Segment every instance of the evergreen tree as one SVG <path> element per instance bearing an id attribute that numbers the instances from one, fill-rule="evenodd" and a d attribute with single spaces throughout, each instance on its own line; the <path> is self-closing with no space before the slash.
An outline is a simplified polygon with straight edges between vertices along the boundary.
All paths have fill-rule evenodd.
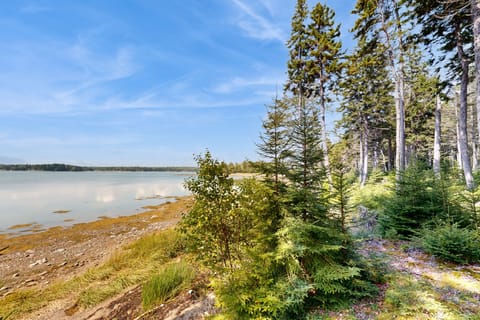
<path id="1" fill-rule="evenodd" d="M 318 118 L 318 110 L 314 104 L 308 101 L 300 111 L 298 116 L 294 120 L 291 135 L 291 153 L 289 161 L 289 168 L 287 176 L 291 184 L 290 193 L 294 205 L 293 209 L 297 216 L 301 217 L 305 222 L 308 219 L 315 219 L 322 202 L 322 186 L 325 176 L 324 171 L 321 165 L 323 157 L 320 138 L 320 129 Z"/>
<path id="2" fill-rule="evenodd" d="M 339 39 L 340 33 L 340 26 L 335 24 L 334 20 L 335 14 L 330 8 L 318 2 L 311 12 L 310 17 L 311 22 L 308 26 L 308 56 L 307 65 L 309 80 L 309 88 L 308 97 L 318 99 L 319 107 L 319 118 L 321 125 L 321 140 L 324 160 L 323 161 L 330 184 L 332 184 L 332 179 L 330 171 L 330 164 L 328 152 L 327 132 L 325 116 L 327 105 L 331 99 L 328 95 L 332 90 L 341 71 L 342 66 L 340 62 L 341 48 L 341 43 Z"/>
<path id="3" fill-rule="evenodd" d="M 265 182 L 273 189 L 273 204 L 276 216 L 280 219 L 281 211 L 281 199 L 285 193 L 286 187 L 284 176 L 286 173 L 286 160 L 289 155 L 289 151 L 291 116 L 290 108 L 291 101 L 285 97 L 282 99 L 275 98 L 272 104 L 267 106 L 267 114 L 265 119 L 262 124 L 263 128 L 263 132 L 260 138 L 261 142 L 257 145 L 259 154 L 266 160 L 260 164 L 260 170 L 265 176 Z"/>
<path id="4" fill-rule="evenodd" d="M 420 159 L 432 164 L 432 150 L 434 135 L 432 128 L 434 125 L 434 116 L 436 105 L 436 97 L 439 93 L 440 85 L 438 77 L 430 77 L 427 64 L 423 62 L 420 53 L 416 47 L 412 46 L 406 56 L 405 72 L 406 76 L 406 104 L 408 107 L 406 110 L 405 120 L 406 140 L 408 160 L 410 162 Z"/>
<path id="5" fill-rule="evenodd" d="M 287 42 L 287 46 L 289 50 L 289 58 L 287 66 L 288 79 L 285 88 L 285 90 L 293 93 L 298 99 L 298 103 L 297 107 L 301 108 L 304 103 L 304 98 L 308 89 L 307 68 L 308 42 L 308 36 L 307 29 L 305 24 L 308 17 L 308 9 L 306 0 L 298 0 L 296 5 L 295 12 L 292 18 L 291 31 L 291 36 Z"/>
<path id="6" fill-rule="evenodd" d="M 448 66 L 451 72 L 451 78 L 455 80 L 460 80 L 460 87 L 458 119 L 458 133 L 459 147 L 464 175 L 467 188 L 474 189 L 474 183 L 468 147 L 467 122 L 467 97 L 469 77 L 469 66 L 472 60 L 473 53 L 471 51 L 472 47 L 473 35 L 471 25 L 471 9 L 468 2 L 462 1 L 449 1 L 439 2 L 435 0 L 421 1 L 421 2 L 409 0 L 414 9 L 414 15 L 419 23 L 423 26 L 421 35 L 424 42 L 428 45 L 435 43 L 440 45 L 440 49 L 444 52 L 444 56 L 438 58 L 440 62 L 449 57 Z M 456 55 L 451 55 L 452 50 Z"/>
<path id="7" fill-rule="evenodd" d="M 390 146 L 393 133 L 393 115 L 391 111 L 393 103 L 391 95 L 392 83 L 388 79 L 388 73 L 385 54 L 385 49 L 381 43 L 372 42 L 368 43 L 363 40 L 359 40 L 358 46 L 355 52 L 347 58 L 346 71 L 340 83 L 343 100 L 338 110 L 342 113 L 342 118 L 338 124 L 343 127 L 348 136 L 359 143 L 359 163 L 358 168 L 360 185 L 362 186 L 366 183 L 369 161 L 369 155 L 380 154 L 388 154 L 388 159 L 384 160 L 386 167 L 390 169 L 391 150 Z"/>
<path id="8" fill-rule="evenodd" d="M 404 10 L 401 10 L 401 1 L 397 0 L 358 0 L 355 7 L 354 13 L 359 16 L 355 24 L 354 30 L 357 38 L 375 42 L 381 41 L 385 47 L 392 77 L 393 77 L 395 86 L 394 95 L 395 99 L 396 121 L 396 139 L 395 166 L 397 174 L 397 180 L 401 178 L 401 173 L 405 168 L 406 159 L 405 148 L 405 84 L 404 61 L 406 48 L 405 43 L 406 31 L 403 22 Z"/>

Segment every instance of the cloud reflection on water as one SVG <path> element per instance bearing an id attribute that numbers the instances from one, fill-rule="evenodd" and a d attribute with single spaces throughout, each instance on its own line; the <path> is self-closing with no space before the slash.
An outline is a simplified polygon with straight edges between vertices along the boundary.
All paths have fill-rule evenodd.
<path id="1" fill-rule="evenodd" d="M 66 225 L 65 218 L 51 213 L 57 210 L 69 210 L 68 219 L 74 219 L 75 223 L 94 220 L 99 216 L 115 216 L 133 214 L 143 206 L 160 204 L 165 201 L 162 197 L 187 195 L 187 191 L 182 187 L 185 176 L 174 173 L 158 172 L 87 172 L 74 173 L 70 172 L 62 173 L 38 172 L 0 172 L 0 233 L 5 232 L 9 226 L 36 222 L 45 226 Z"/>

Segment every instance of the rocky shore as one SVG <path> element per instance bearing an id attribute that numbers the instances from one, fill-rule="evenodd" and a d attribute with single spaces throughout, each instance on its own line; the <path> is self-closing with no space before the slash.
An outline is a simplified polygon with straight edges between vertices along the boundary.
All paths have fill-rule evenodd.
<path id="1" fill-rule="evenodd" d="M 145 212 L 136 215 L 102 219 L 88 223 L 78 224 L 68 228 L 56 227 L 40 233 L 12 237 L 0 236 L 0 300 L 16 291 L 27 288 L 42 289 L 59 280 L 67 280 L 83 273 L 90 268 L 101 264 L 108 259 L 115 250 L 147 234 L 171 227 L 180 219 L 181 213 L 189 207 L 191 200 L 188 196 L 161 205 L 147 208 Z"/>

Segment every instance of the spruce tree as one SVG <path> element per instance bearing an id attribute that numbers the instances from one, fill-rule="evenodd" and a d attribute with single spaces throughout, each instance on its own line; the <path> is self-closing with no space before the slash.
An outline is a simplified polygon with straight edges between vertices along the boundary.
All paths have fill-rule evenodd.
<path id="1" fill-rule="evenodd" d="M 426 45 L 437 44 L 445 55 L 437 57 L 437 61 L 449 60 L 448 65 L 451 79 L 460 82 L 458 121 L 459 148 L 461 156 L 462 167 L 467 188 L 471 190 L 475 186 L 473 178 L 468 146 L 467 123 L 467 98 L 469 78 L 469 66 L 473 60 L 472 44 L 473 40 L 473 34 L 471 26 L 471 9 L 468 1 L 447 1 L 441 2 L 433 0 L 417 1 L 409 0 L 418 23 L 423 27 L 420 35 Z"/>
<path id="2" fill-rule="evenodd" d="M 359 16 L 355 24 L 354 30 L 356 38 L 368 41 L 379 41 L 383 43 L 386 52 L 391 74 L 394 80 L 395 88 L 394 92 L 396 120 L 395 126 L 396 130 L 396 139 L 395 166 L 398 180 L 402 177 L 401 173 L 405 168 L 406 161 L 405 144 L 405 83 L 404 62 L 406 47 L 405 40 L 407 33 L 403 19 L 405 13 L 402 9 L 402 1 L 398 0 L 358 0 L 353 12 Z"/>
<path id="3" fill-rule="evenodd" d="M 331 176 L 328 149 L 327 131 L 325 117 L 327 105 L 331 100 L 330 94 L 336 83 L 342 67 L 340 60 L 341 55 L 340 26 L 334 23 L 335 12 L 325 5 L 317 3 L 311 12 L 310 17 L 311 22 L 308 26 L 308 57 L 307 66 L 309 87 L 308 92 L 308 97 L 318 100 L 319 108 L 319 118 L 321 126 L 321 139 L 323 154 L 323 161 L 330 184 L 333 182 Z"/>
<path id="4" fill-rule="evenodd" d="M 294 96 L 298 99 L 297 106 L 300 109 L 304 103 L 304 98 L 306 94 L 308 82 L 307 75 L 308 36 L 307 29 L 305 24 L 308 17 L 308 9 L 306 0 L 298 0 L 296 5 L 295 12 L 292 18 L 291 29 L 291 35 L 287 43 L 287 47 L 289 50 L 289 59 L 287 65 L 288 80 L 285 86 L 285 90 L 293 93 Z"/>
<path id="5" fill-rule="evenodd" d="M 273 207 L 278 220 L 281 215 L 281 204 L 286 188 L 285 178 L 286 170 L 286 160 L 289 154 L 291 111 L 291 102 L 286 96 L 282 99 L 275 98 L 272 104 L 267 105 L 267 114 L 262 125 L 263 131 L 260 137 L 261 141 L 257 146 L 259 155 L 264 159 L 259 168 L 261 173 L 264 174 L 266 183 L 273 191 Z"/>
<path id="6" fill-rule="evenodd" d="M 346 70 L 340 84 L 343 100 L 338 110 L 343 113 L 339 125 L 345 130 L 348 137 L 359 144 L 359 153 L 358 167 L 360 187 L 366 183 L 369 164 L 369 158 L 376 153 L 387 154 L 389 158 L 384 160 L 384 166 L 390 169 L 391 156 L 390 143 L 392 139 L 394 122 L 392 110 L 393 100 L 391 96 L 392 82 L 388 80 L 388 73 L 385 52 L 385 48 L 381 43 L 359 40 L 356 51 L 348 57 L 346 64 Z"/>

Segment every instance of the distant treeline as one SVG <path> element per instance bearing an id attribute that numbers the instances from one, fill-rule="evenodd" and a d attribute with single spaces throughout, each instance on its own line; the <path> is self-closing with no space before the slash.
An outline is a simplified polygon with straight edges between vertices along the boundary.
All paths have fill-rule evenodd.
<path id="1" fill-rule="evenodd" d="M 51 164 L 0 164 L 0 171 L 54 171 L 63 172 L 102 171 L 125 171 L 136 172 L 134 171 L 142 172 L 164 172 L 169 171 L 192 172 L 196 172 L 198 168 L 185 166 L 175 167 L 176 166 L 158 167 L 126 166 L 80 166 L 57 163 Z M 240 163 L 229 163 L 227 164 L 229 172 L 234 173 L 249 173 L 256 172 L 256 168 L 258 168 L 259 163 L 250 161 L 244 161 Z"/>
<path id="2" fill-rule="evenodd" d="M 261 164 L 261 162 L 257 162 L 246 160 L 240 163 L 228 163 L 227 166 L 229 172 L 232 173 L 253 173 L 258 172 L 258 170 Z"/>
<path id="3" fill-rule="evenodd" d="M 53 163 L 55 164 L 0 164 L 0 170 L 9 171 L 69 171 L 75 172 L 90 171 L 146 171 L 150 172 L 175 171 L 189 171 L 187 172 L 197 171 L 197 167 L 152 167 L 130 166 L 105 166 L 100 167 L 94 166 L 79 166 L 64 164 L 59 164 Z"/>

